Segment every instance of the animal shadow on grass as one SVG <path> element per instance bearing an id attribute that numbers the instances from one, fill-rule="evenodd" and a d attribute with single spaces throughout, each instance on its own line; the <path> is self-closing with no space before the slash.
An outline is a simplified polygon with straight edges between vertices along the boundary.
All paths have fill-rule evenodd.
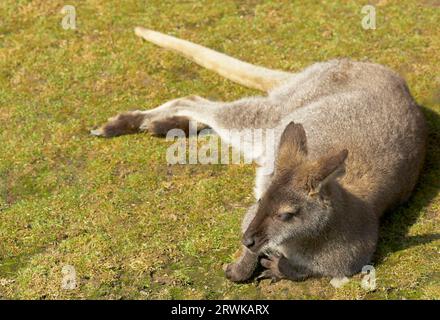
<path id="1" fill-rule="evenodd" d="M 380 264 L 390 254 L 407 248 L 424 244 L 440 239 L 440 233 L 431 233 L 413 236 L 407 236 L 409 229 L 417 220 L 425 208 L 429 208 L 431 202 L 439 192 L 440 188 L 440 115 L 433 111 L 422 106 L 423 111 L 427 121 L 428 133 L 428 140 L 427 151 L 424 165 L 418 183 L 412 196 L 408 202 L 398 207 L 394 210 L 386 213 L 382 219 L 380 228 L 378 248 L 375 255 L 374 260 L 376 264 Z M 428 219 L 439 213 L 428 211 L 427 216 Z"/>

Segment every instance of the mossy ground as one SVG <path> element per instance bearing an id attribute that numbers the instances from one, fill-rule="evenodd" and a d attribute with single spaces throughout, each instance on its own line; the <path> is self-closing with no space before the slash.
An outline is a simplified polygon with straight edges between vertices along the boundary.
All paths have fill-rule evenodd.
<path id="1" fill-rule="evenodd" d="M 370 1 L 377 9 L 377 30 L 364 30 L 361 26 L 363 1 L 124 1 L 3 0 L 0 4 L 0 298 L 52 299 L 57 298 L 137 299 L 178 298 L 260 298 L 363 299 L 440 298 L 440 74 L 440 2 L 435 0 L 387 1 Z M 152 108 L 170 99 L 191 94 L 217 99 L 230 100 L 257 93 L 234 84 L 174 54 L 142 41 L 132 33 L 136 24 L 194 41 L 253 63 L 294 71 L 315 62 L 343 56 L 386 64 L 405 76 L 416 100 L 422 105 L 429 124 L 429 148 L 425 168 L 411 202 L 385 217 L 375 261 L 378 289 L 369 293 L 360 287 L 361 275 L 355 276 L 344 288 L 336 289 L 329 284 L 330 279 L 313 279 L 300 283 L 291 282 L 234 284 L 224 279 L 222 265 L 231 261 L 239 243 L 239 224 L 247 206 L 252 203 L 253 167 L 248 165 L 167 166 L 165 158 L 168 142 L 145 134 L 126 136 L 109 140 L 92 138 L 87 131 L 120 111 Z M 64 30 L 60 25 L 63 15 L 59 11 L 66 3 L 76 6 L 77 30 Z M 74 265 L 78 278 L 78 289 L 68 291 L 61 288 L 62 268 L 66 265 Z"/>

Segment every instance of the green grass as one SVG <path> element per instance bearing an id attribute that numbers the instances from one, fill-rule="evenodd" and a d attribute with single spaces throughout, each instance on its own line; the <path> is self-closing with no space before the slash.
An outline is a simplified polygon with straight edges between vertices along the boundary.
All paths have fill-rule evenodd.
<path id="1" fill-rule="evenodd" d="M 0 4 L 0 298 L 36 299 L 75 298 L 117 299 L 198 298 L 401 299 L 440 299 L 440 88 L 440 10 L 438 1 L 369 1 L 377 6 L 377 30 L 363 30 L 361 8 L 368 2 L 302 1 L 89 1 L 3 0 Z M 214 166 L 166 166 L 167 141 L 144 134 L 105 140 L 90 137 L 87 131 L 120 111 L 152 108 L 170 99 L 191 94 L 217 99 L 230 100 L 257 93 L 234 84 L 182 58 L 140 40 L 132 31 L 136 24 L 194 41 L 253 63 L 288 70 L 299 70 L 314 62 L 344 56 L 359 60 L 366 59 L 387 65 L 404 75 L 415 98 L 422 105 L 429 124 L 429 148 L 425 168 L 411 202 L 385 217 L 375 262 L 378 289 L 369 293 L 360 287 L 361 275 L 354 276 L 344 288 L 336 289 L 329 284 L 330 279 L 313 279 L 300 283 L 294 282 L 234 284 L 224 279 L 222 265 L 232 261 L 240 239 L 239 225 L 247 206 L 251 204 L 254 168 L 248 165 Z M 59 10 L 66 4 L 76 5 L 78 30 L 64 30 L 60 24 L 63 17 Z M 61 289 L 62 267 L 72 264 L 78 273 L 78 289 L 68 290 Z"/>

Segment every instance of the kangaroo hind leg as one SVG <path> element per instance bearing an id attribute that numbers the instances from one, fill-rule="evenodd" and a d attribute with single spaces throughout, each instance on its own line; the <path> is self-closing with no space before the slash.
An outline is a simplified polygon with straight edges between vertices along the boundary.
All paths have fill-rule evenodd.
<path id="1" fill-rule="evenodd" d="M 170 129 L 181 129 L 188 134 L 189 130 L 189 123 L 193 118 L 185 116 L 177 116 L 176 111 L 183 106 L 190 107 L 196 103 L 199 107 L 213 102 L 196 96 L 191 97 L 176 99 L 168 102 L 152 110 L 140 111 L 139 110 L 120 113 L 114 117 L 108 119 L 108 122 L 100 128 L 91 131 L 91 135 L 109 138 L 127 134 L 131 134 L 141 132 L 148 132 L 153 135 L 158 136 L 165 136 Z M 197 130 L 201 130 L 209 126 L 202 121 L 198 121 Z"/>

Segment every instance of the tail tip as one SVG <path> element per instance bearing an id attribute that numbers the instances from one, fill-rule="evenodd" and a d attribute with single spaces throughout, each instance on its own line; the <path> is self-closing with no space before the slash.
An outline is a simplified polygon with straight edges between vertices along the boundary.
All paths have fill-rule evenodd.
<path id="1" fill-rule="evenodd" d="M 134 28 L 134 31 L 137 36 L 142 37 L 143 33 L 144 33 L 148 30 L 142 27 L 138 26 Z"/>

